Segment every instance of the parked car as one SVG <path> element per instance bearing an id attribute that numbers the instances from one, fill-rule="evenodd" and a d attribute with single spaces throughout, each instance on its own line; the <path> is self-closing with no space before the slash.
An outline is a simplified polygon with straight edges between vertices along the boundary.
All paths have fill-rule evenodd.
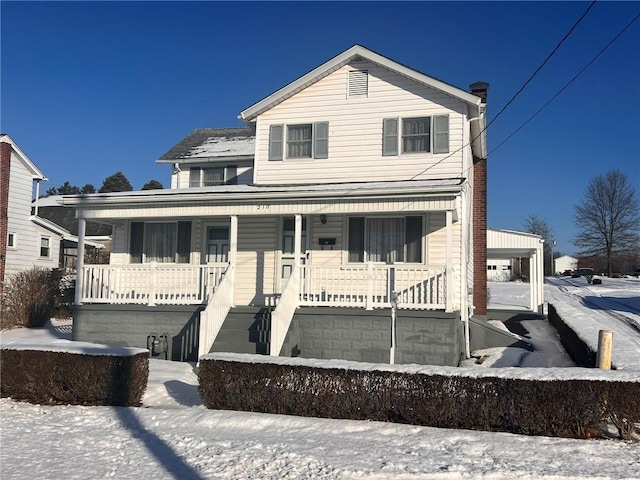
<path id="1" fill-rule="evenodd" d="M 594 274 L 594 269 L 592 268 L 579 268 L 572 274 L 572 278 L 577 278 L 581 276 L 585 277 L 588 283 L 592 283 L 592 281 Z"/>

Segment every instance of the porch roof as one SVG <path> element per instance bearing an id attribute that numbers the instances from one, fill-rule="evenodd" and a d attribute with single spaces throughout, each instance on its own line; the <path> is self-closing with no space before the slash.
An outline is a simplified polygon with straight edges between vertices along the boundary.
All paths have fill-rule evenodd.
<path id="1" fill-rule="evenodd" d="M 59 200 L 62 205 L 74 207 L 78 210 L 77 218 L 98 219 L 136 217 L 173 217 L 231 215 L 278 215 L 295 213 L 312 214 L 343 213 L 377 211 L 383 212 L 404 211 L 447 210 L 456 211 L 456 202 L 465 179 L 461 178 L 450 179 L 403 181 L 281 186 L 233 185 L 197 188 L 156 190 L 64 196 Z"/>

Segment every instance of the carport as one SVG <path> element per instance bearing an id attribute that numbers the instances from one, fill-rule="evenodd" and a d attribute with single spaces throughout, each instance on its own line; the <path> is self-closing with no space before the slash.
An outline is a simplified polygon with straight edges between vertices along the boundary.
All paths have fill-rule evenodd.
<path id="1" fill-rule="evenodd" d="M 527 233 L 506 230 L 490 229 L 487 229 L 487 259 L 505 259 L 528 258 L 530 262 L 530 277 L 529 281 L 530 289 L 530 308 L 532 312 L 543 313 L 543 305 L 544 301 L 543 294 L 544 277 L 543 260 L 543 250 L 544 240 L 541 236 Z"/>

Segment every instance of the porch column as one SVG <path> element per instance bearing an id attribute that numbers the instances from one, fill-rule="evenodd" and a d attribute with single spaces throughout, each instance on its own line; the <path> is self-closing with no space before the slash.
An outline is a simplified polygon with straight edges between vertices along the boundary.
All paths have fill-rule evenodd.
<path id="1" fill-rule="evenodd" d="M 81 304 L 81 294 L 83 287 L 83 279 L 82 272 L 84 264 L 85 237 L 86 227 L 86 220 L 80 217 L 78 225 L 77 259 L 76 260 L 76 277 L 74 299 L 74 304 L 79 305 Z"/>
<path id="2" fill-rule="evenodd" d="M 294 264 L 296 273 L 301 262 L 301 248 L 302 226 L 302 217 L 300 214 L 296 214 L 295 217 L 294 245 Z"/>
<path id="3" fill-rule="evenodd" d="M 544 254 L 543 245 L 541 242 L 540 247 L 537 251 L 538 263 L 538 275 L 536 279 L 536 288 L 537 292 L 536 299 L 537 303 L 534 307 L 538 313 L 542 313 L 543 298 L 544 286 Z"/>
<path id="4" fill-rule="evenodd" d="M 235 279 L 237 264 L 236 266 L 237 252 L 238 221 L 237 215 L 232 215 L 230 218 L 230 224 L 229 255 L 229 263 L 231 268 L 230 272 L 231 276 L 230 280 L 232 281 L 231 308 L 235 307 Z"/>
<path id="5" fill-rule="evenodd" d="M 453 269 L 452 265 L 453 233 L 452 227 L 453 219 L 453 212 L 449 210 L 450 211 L 446 211 L 446 273 L 445 282 L 446 288 L 445 311 L 450 312 L 453 308 Z"/>
<path id="6" fill-rule="evenodd" d="M 536 312 L 536 294 L 537 294 L 535 286 L 536 281 L 537 277 L 537 271 L 538 265 L 536 252 L 537 251 L 533 250 L 529 257 L 529 266 L 530 264 L 529 272 L 529 280 L 530 302 L 530 310 Z"/>

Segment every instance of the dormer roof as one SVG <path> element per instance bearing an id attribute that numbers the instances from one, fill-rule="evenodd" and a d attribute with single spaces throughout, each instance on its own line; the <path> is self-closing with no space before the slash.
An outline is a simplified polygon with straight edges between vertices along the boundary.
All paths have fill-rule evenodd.
<path id="1" fill-rule="evenodd" d="M 158 159 L 155 163 L 193 163 L 213 159 L 225 159 L 232 160 L 253 159 L 255 148 L 255 130 L 251 127 L 235 127 L 233 128 L 200 128 L 193 131 Z"/>

